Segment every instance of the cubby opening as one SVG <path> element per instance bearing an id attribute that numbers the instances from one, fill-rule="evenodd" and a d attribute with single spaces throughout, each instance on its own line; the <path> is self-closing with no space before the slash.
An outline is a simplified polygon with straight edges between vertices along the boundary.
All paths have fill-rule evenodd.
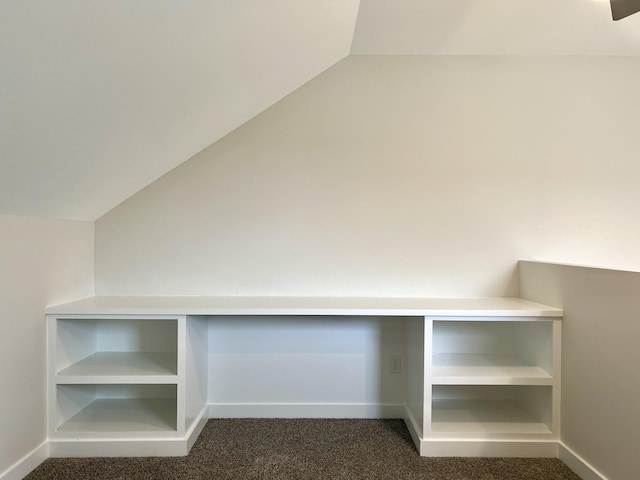
<path id="1" fill-rule="evenodd" d="M 550 384 L 553 373 L 553 323 L 548 321 L 448 321 L 433 321 L 433 346 L 432 369 L 433 383 L 454 384 L 477 379 L 481 384 L 483 378 L 489 383 L 515 383 Z"/>
<path id="2" fill-rule="evenodd" d="M 176 319 L 59 319 L 57 323 L 56 356 L 56 374 L 60 377 L 148 375 L 152 376 L 169 375 L 177 375 L 178 323 Z"/>
<path id="3" fill-rule="evenodd" d="M 436 385 L 432 387 L 432 410 L 431 431 L 436 432 L 467 433 L 481 434 L 486 433 L 525 434 L 550 434 L 552 422 L 552 386 L 516 386 Z"/>
<path id="4" fill-rule="evenodd" d="M 88 433 L 95 432 L 106 433 L 131 432 L 144 433 L 177 432 L 177 385 L 118 385 L 84 384 L 82 385 L 56 385 L 57 408 L 56 415 L 56 432 Z"/>

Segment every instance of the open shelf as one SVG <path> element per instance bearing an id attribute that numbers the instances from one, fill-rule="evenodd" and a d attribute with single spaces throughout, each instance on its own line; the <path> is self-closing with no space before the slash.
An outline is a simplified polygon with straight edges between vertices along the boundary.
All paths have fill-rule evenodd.
<path id="1" fill-rule="evenodd" d="M 452 386 L 432 386 L 433 392 L 431 426 L 431 432 L 439 432 L 477 434 L 551 434 L 551 416 L 552 386 L 483 386 L 466 385 Z"/>
<path id="2" fill-rule="evenodd" d="M 62 370 L 57 374 L 56 383 L 112 383 L 177 383 L 177 360 L 175 352 L 96 352 Z"/>
<path id="3" fill-rule="evenodd" d="M 94 401 L 59 426 L 57 432 L 75 432 L 79 433 L 94 432 L 176 432 L 176 400 L 167 399 L 131 398 L 127 399 L 98 399 Z"/>
<path id="4" fill-rule="evenodd" d="M 548 426 L 530 414 L 514 401 L 506 400 L 435 400 L 432 406 L 432 422 L 431 431 L 436 432 L 467 433 L 505 433 L 528 434 L 550 434 L 551 432 Z"/>
<path id="5" fill-rule="evenodd" d="M 530 364 L 514 354 L 488 354 L 441 353 L 433 355 L 432 378 L 432 383 L 441 385 L 450 384 L 479 384 L 510 385 L 516 384 L 539 385 L 551 385 L 553 380 L 551 374 L 539 366 Z"/>
<path id="6" fill-rule="evenodd" d="M 120 376 L 176 376 L 177 370 L 178 323 L 176 319 L 113 319 L 109 318 L 89 319 L 62 319 L 57 320 L 56 349 L 56 382 L 70 383 L 76 379 L 83 384 L 87 377 Z M 95 383 L 109 380 L 104 378 L 96 378 Z M 144 378 L 130 380 L 144 383 Z M 166 377 L 165 382 L 172 381 Z"/>
<path id="7" fill-rule="evenodd" d="M 434 384 L 504 384 L 552 385 L 553 380 L 553 321 L 460 321 L 438 320 L 433 322 L 432 359 L 431 377 Z"/>
<path id="8" fill-rule="evenodd" d="M 109 384 L 58 384 L 56 388 L 57 408 L 56 432 L 91 433 L 136 432 L 143 433 L 156 433 L 177 432 L 177 386 L 162 384 L 153 385 Z"/>

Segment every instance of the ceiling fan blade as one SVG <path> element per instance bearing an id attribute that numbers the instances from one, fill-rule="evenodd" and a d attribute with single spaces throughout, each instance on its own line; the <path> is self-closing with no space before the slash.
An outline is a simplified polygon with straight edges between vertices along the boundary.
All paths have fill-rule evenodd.
<path id="1" fill-rule="evenodd" d="M 640 11 L 640 0 L 610 0 L 613 20 L 619 20 Z"/>

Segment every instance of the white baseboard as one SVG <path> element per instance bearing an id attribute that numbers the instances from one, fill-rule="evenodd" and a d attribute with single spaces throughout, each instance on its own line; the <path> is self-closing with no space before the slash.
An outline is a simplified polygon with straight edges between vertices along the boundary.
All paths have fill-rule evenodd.
<path id="1" fill-rule="evenodd" d="M 562 442 L 559 442 L 559 454 L 558 458 L 564 462 L 570 469 L 584 480 L 609 480 L 583 458 Z"/>
<path id="2" fill-rule="evenodd" d="M 189 452 L 202 431 L 207 422 L 208 418 L 208 412 L 209 410 L 207 406 L 204 406 L 201 411 L 198 415 L 194 420 L 191 426 L 188 430 L 186 435 L 187 441 L 187 452 Z"/>
<path id="3" fill-rule="evenodd" d="M 404 404 L 309 404 L 305 403 L 279 404 L 239 403 L 209 403 L 209 418 L 372 418 L 404 418 Z"/>
<path id="4" fill-rule="evenodd" d="M 513 441 L 491 440 L 459 440 L 421 439 L 419 453 L 424 457 L 504 457 L 537 458 L 558 458 L 558 442 L 554 440 L 543 441 L 533 440 Z"/>
<path id="5" fill-rule="evenodd" d="M 405 406 L 404 409 L 404 421 L 416 448 L 419 453 L 421 444 L 422 430 L 409 408 Z"/>
<path id="6" fill-rule="evenodd" d="M 0 473 L 0 480 L 20 480 L 23 478 L 49 457 L 49 446 L 48 441 L 45 441 L 4 472 Z"/>
<path id="7" fill-rule="evenodd" d="M 50 440 L 50 456 L 54 458 L 85 457 L 149 457 L 186 456 L 188 452 L 187 440 L 171 438 L 145 439 L 126 439 L 122 438 L 109 440 Z"/>

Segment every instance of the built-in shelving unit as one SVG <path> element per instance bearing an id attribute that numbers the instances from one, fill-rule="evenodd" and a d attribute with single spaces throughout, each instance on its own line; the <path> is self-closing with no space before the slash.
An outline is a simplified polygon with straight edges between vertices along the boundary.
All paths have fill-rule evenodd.
<path id="1" fill-rule="evenodd" d="M 194 319 L 187 328 L 187 316 L 135 315 L 72 315 L 48 315 L 49 351 L 49 429 L 53 448 L 63 455 L 100 455 L 108 451 L 100 441 L 137 442 L 130 455 L 155 455 L 158 441 L 169 441 L 176 447 L 168 450 L 169 454 L 185 454 L 188 450 L 190 436 L 204 423 L 206 400 L 203 390 L 188 389 L 186 385 L 187 376 L 206 384 L 205 365 L 201 358 L 197 366 L 187 350 L 196 337 L 205 335 L 203 320 Z"/>
<path id="2" fill-rule="evenodd" d="M 456 299 L 217 297 L 96 297 L 48 308 L 49 417 L 49 443 L 52 456 L 186 455 L 207 419 L 208 346 L 207 323 L 214 316 L 378 316 L 405 317 L 397 326 L 407 332 L 406 357 L 407 384 L 405 420 L 421 456 L 484 455 L 555 456 L 559 431 L 560 371 L 560 310 L 520 299 Z"/>
<path id="3" fill-rule="evenodd" d="M 442 455 L 441 445 L 444 438 L 448 442 L 453 440 L 483 442 L 497 454 L 509 455 L 509 444 L 499 440 L 512 442 L 537 441 L 542 453 L 558 438 L 559 426 L 560 318 L 551 316 L 523 317 L 425 317 L 426 343 L 425 376 L 424 455 Z"/>

